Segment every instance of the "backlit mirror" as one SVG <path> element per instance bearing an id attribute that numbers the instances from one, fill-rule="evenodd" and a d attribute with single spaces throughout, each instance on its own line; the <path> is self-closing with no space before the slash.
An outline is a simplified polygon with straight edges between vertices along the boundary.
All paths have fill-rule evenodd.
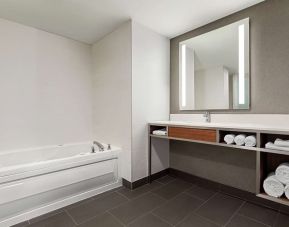
<path id="1" fill-rule="evenodd" d="M 203 110 L 248 109 L 250 104 L 249 93 L 250 88 L 249 83 L 249 17 L 237 22 L 184 41 L 179 43 L 179 100 L 180 110 Z"/>

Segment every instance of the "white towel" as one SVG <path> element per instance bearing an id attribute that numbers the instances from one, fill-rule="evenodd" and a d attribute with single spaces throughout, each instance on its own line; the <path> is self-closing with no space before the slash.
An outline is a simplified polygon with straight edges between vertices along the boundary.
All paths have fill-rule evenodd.
<path id="1" fill-rule="evenodd" d="M 289 163 L 284 163 L 280 164 L 277 168 L 275 172 L 276 178 L 282 183 L 286 185 L 287 184 L 289 184 Z"/>
<path id="2" fill-rule="evenodd" d="M 237 135 L 234 139 L 234 140 L 236 144 L 236 145 L 241 146 L 245 144 L 245 140 L 246 136 L 244 134 L 241 134 Z"/>
<path id="3" fill-rule="evenodd" d="M 288 200 L 289 198 L 289 185 L 288 183 L 285 187 L 285 195 L 287 198 Z"/>
<path id="4" fill-rule="evenodd" d="M 252 136 L 247 136 L 245 139 L 245 146 L 250 147 L 255 147 L 256 145 L 256 143 L 257 141 L 255 136 L 251 135 Z"/>
<path id="5" fill-rule="evenodd" d="M 274 145 L 284 147 L 288 147 L 289 149 L 289 140 L 285 140 L 279 139 L 277 138 L 274 143 Z"/>
<path id="6" fill-rule="evenodd" d="M 233 134 L 227 134 L 226 136 L 225 134 L 224 141 L 228 144 L 233 144 L 234 142 L 235 135 Z"/>
<path id="7" fill-rule="evenodd" d="M 265 144 L 265 148 L 270 149 L 277 150 L 288 151 L 289 153 L 289 147 L 283 147 L 274 145 L 272 142 L 269 142 Z"/>
<path id="8" fill-rule="evenodd" d="M 284 192 L 284 185 L 278 180 L 274 174 L 275 173 L 271 173 L 264 181 L 263 184 L 263 188 L 266 194 L 267 194 L 274 197 L 278 198 L 282 196 Z"/>
<path id="9" fill-rule="evenodd" d="M 154 130 L 152 134 L 154 135 L 165 136 L 167 135 L 167 133 L 166 129 L 162 129 L 158 130 Z"/>

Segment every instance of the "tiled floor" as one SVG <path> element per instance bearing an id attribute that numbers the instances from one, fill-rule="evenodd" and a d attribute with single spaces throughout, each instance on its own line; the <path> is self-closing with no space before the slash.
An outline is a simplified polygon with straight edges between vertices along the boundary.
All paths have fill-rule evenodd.
<path id="1" fill-rule="evenodd" d="M 169 176 L 166 176 L 148 185 L 143 186 L 132 191 L 125 188 L 121 188 L 102 194 L 34 219 L 27 221 L 16 226 L 43 227 L 71 227 L 75 226 L 88 227 L 117 227 L 121 226 L 138 227 L 167 227 L 171 226 L 186 227 L 215 227 L 219 226 L 238 227 L 289 227 L 289 216 L 283 214 L 276 211 L 255 205 L 219 192 L 180 180 Z"/>

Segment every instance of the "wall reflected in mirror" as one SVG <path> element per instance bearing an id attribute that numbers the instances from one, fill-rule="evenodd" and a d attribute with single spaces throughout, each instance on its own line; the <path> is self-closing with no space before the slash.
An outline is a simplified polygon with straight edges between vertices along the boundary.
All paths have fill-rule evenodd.
<path id="1" fill-rule="evenodd" d="M 237 22 L 184 41 L 179 43 L 179 96 L 180 110 L 205 110 L 248 109 L 250 105 L 249 90 L 250 92 L 249 57 L 249 17 Z"/>

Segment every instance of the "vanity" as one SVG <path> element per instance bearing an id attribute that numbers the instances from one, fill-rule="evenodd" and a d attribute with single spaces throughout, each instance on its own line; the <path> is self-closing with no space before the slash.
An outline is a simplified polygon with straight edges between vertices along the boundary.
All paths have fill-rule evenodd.
<path id="1" fill-rule="evenodd" d="M 149 123 L 149 155 L 149 180 L 151 176 L 151 142 L 152 138 L 182 141 L 190 143 L 198 143 L 224 147 L 229 147 L 235 149 L 244 149 L 254 153 L 256 156 L 256 196 L 282 204 L 289 206 L 289 201 L 286 197 L 276 198 L 272 197 L 265 194 L 262 185 L 265 178 L 278 167 L 278 165 L 285 162 L 289 162 L 289 151 L 275 150 L 265 148 L 265 143 L 274 141 L 277 138 L 289 140 L 289 130 L 267 127 L 256 125 L 232 124 L 204 123 L 192 123 L 172 121 L 158 121 Z M 233 145 L 225 143 L 224 138 L 225 135 L 230 133 L 239 134 L 245 134 L 246 136 L 253 135 L 257 138 L 257 142 L 256 146 L 252 147 Z M 154 130 L 166 130 L 167 135 L 156 135 L 152 134 Z"/>

